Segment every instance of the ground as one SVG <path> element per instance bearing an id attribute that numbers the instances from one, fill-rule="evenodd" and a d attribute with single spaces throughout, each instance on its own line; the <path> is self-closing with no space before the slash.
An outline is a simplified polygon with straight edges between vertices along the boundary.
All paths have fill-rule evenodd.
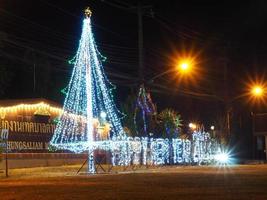
<path id="1" fill-rule="evenodd" d="M 238 165 L 240 166 L 222 167 L 185 166 L 165 167 L 155 169 L 140 169 L 131 174 L 126 172 L 108 175 L 101 174 L 99 175 L 76 175 L 78 166 L 27 169 L 11 170 L 9 178 L 4 178 L 2 173 L 0 180 L 0 200 L 50 200 L 87 199 L 92 200 L 99 199 L 103 200 L 107 199 L 126 200 L 132 199 L 136 200 L 143 199 L 178 199 L 195 200 L 200 199 L 211 200 L 220 199 L 226 200 L 230 199 L 237 200 L 267 200 L 267 165 Z"/>

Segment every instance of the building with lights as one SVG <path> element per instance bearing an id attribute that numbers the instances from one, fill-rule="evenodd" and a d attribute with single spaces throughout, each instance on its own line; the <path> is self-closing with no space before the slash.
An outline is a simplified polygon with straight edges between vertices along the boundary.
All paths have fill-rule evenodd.
<path id="1" fill-rule="evenodd" d="M 0 130 L 4 129 L 8 130 L 9 134 L 8 141 L 8 147 L 11 152 L 47 152 L 49 143 L 53 135 L 56 128 L 59 118 L 63 111 L 61 105 L 55 102 L 45 99 L 39 98 L 34 99 L 29 99 L 7 100 L 0 100 Z M 105 120 L 103 116 L 100 120 L 97 119 L 93 119 L 93 136 L 95 140 L 105 140 L 109 138 L 110 126 Z M 69 116 L 72 118 L 78 116 Z M 83 119 L 83 117 L 79 116 L 77 117 Z M 103 115 L 106 113 L 101 113 Z M 82 124 L 86 124 L 86 122 Z"/>
<path id="2" fill-rule="evenodd" d="M 0 129 L 6 129 L 9 131 L 8 142 L 8 149 L 12 152 L 46 152 L 48 149 L 48 144 L 51 139 L 55 129 L 58 118 L 62 112 L 61 105 L 55 102 L 44 99 L 37 98 L 37 99 L 6 100 L 0 100 Z"/>

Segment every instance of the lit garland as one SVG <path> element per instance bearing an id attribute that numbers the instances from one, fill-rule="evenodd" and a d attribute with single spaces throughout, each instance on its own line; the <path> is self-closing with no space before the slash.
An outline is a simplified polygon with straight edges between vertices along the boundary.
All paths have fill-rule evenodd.
<path id="1" fill-rule="evenodd" d="M 168 139 L 159 138 L 157 139 L 151 139 L 151 150 L 152 154 L 151 155 L 153 164 L 157 165 L 161 165 L 168 164 L 170 162 L 169 155 L 169 144 L 170 144 Z"/>
<path id="2" fill-rule="evenodd" d="M 148 145 L 148 139 L 147 137 L 143 137 L 141 138 L 142 152 L 142 159 L 143 157 L 142 163 L 143 165 L 147 165 L 149 163 L 149 159 L 147 158 L 149 158 Z"/>
<path id="3" fill-rule="evenodd" d="M 129 148 L 131 151 L 131 159 L 132 163 L 136 165 L 141 163 L 140 159 L 141 155 L 142 146 L 141 139 L 139 137 L 135 137 L 133 141 L 130 144 L 131 147 Z"/>
<path id="4" fill-rule="evenodd" d="M 108 146 L 105 147 L 109 148 L 105 150 L 110 150 L 112 154 L 112 165 L 114 166 L 116 165 L 121 166 L 125 166 L 130 164 L 129 154 L 128 156 L 127 151 L 127 141 L 116 141 L 112 140 L 114 141 L 110 141 Z M 102 146 L 99 146 L 99 148 L 102 148 Z"/>
<path id="5" fill-rule="evenodd" d="M 58 107 L 51 106 L 48 104 L 43 102 L 39 102 L 39 103 L 32 104 L 28 104 L 24 103 L 12 106 L 2 107 L 0 107 L 0 115 L 17 112 L 24 111 L 40 110 L 44 110 L 50 113 L 55 113 L 53 114 L 58 115 L 62 113 L 62 109 Z"/>
<path id="6" fill-rule="evenodd" d="M 207 144 L 211 144 L 206 147 L 206 143 L 199 143 L 198 139 L 191 141 L 187 139 L 174 139 L 170 140 L 161 138 L 153 139 L 134 137 L 136 138 L 129 137 L 124 141 L 112 140 L 100 141 L 96 141 L 92 143 L 91 150 L 101 149 L 107 151 L 111 152 L 112 158 L 111 156 L 112 165 L 115 166 L 142 165 L 163 165 L 172 163 L 177 164 L 192 164 L 190 163 L 205 164 L 211 163 L 216 160 L 216 155 L 220 149 L 219 144 L 212 140 Z M 77 145 L 69 144 L 61 147 L 62 148 L 74 149 Z M 79 142 L 79 146 L 80 145 L 79 149 L 86 149 L 88 144 Z M 194 135 L 209 135 L 209 133 L 201 132 L 195 132 Z M 205 149 L 208 151 L 200 151 L 196 153 L 194 149 Z"/>
<path id="7" fill-rule="evenodd" d="M 203 131 L 203 132 L 198 131 L 194 131 L 192 135 L 193 139 L 192 137 L 193 147 L 192 145 L 193 151 L 193 162 L 197 163 L 208 162 L 212 157 L 212 151 L 211 145 L 212 147 L 212 141 L 209 133 Z"/>
<path id="8" fill-rule="evenodd" d="M 179 164 L 191 163 L 190 162 L 191 142 L 189 140 L 177 139 L 172 139 L 173 153 L 173 162 Z"/>

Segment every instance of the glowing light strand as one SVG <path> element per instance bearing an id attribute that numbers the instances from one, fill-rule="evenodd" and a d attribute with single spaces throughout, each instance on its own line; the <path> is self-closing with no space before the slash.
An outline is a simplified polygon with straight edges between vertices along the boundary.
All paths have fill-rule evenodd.
<path id="1" fill-rule="evenodd" d="M 172 163 L 181 164 L 193 162 L 201 163 L 207 160 L 214 159 L 214 152 L 218 152 L 216 146 L 210 138 L 209 134 L 204 132 L 194 132 L 192 141 L 188 140 L 176 139 L 150 138 L 150 140 L 146 137 L 141 138 L 137 137 L 133 138 L 127 137 L 124 132 L 118 115 L 119 113 L 113 101 L 111 91 L 108 87 L 108 85 L 112 86 L 106 76 L 100 59 L 98 59 L 99 54 L 93 36 L 91 26 L 90 17 L 86 17 L 83 22 L 82 33 L 77 53 L 72 61 L 74 65 L 72 75 L 67 90 L 66 96 L 60 118 L 51 142 L 52 145 L 59 149 L 66 149 L 76 152 L 89 151 L 89 161 L 88 168 L 90 173 L 95 173 L 94 162 L 94 150 L 99 149 L 111 152 L 112 158 L 112 165 L 114 165 L 149 164 L 160 165 Z M 93 121 L 101 118 L 101 113 L 105 113 L 105 117 L 111 128 L 111 132 L 107 140 L 100 141 L 96 140 L 94 135 L 97 131 L 94 126 Z M 152 111 L 148 105 L 147 96 L 142 96 L 144 102 L 141 102 L 141 108 L 148 113 Z M 147 127 L 144 127 L 145 132 Z"/>
<path id="2" fill-rule="evenodd" d="M 100 113 L 105 112 L 107 116 L 107 120 L 111 127 L 111 135 L 114 140 L 125 140 L 126 138 L 119 118 L 117 109 L 113 101 L 111 93 L 107 85 L 112 85 L 108 80 L 104 73 L 104 70 L 100 60 L 98 58 L 99 54 L 94 41 L 91 26 L 90 17 L 84 19 L 83 24 L 82 33 L 77 53 L 72 62 L 74 66 L 71 78 L 68 86 L 63 108 L 63 113 L 62 113 L 58 123 L 53 137 L 50 143 L 54 146 L 61 149 L 67 149 L 76 152 L 81 152 L 87 150 L 91 152 L 94 145 L 93 132 L 93 119 L 100 119 Z"/>

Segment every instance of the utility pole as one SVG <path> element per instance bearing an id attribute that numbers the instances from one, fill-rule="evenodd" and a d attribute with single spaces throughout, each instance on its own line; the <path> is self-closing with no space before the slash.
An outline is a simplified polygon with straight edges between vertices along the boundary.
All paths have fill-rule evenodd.
<path id="1" fill-rule="evenodd" d="M 144 73 L 143 56 L 143 18 L 142 20 L 143 11 L 142 7 L 140 2 L 139 1 L 137 9 L 138 21 L 138 45 L 139 53 L 138 51 L 139 59 L 139 79 L 142 84 L 144 81 Z"/>
<path id="2" fill-rule="evenodd" d="M 223 93 L 224 98 L 224 102 L 226 118 L 226 132 L 228 143 L 230 142 L 231 136 L 231 121 L 232 107 L 232 103 L 230 99 L 229 92 L 229 77 L 228 64 L 229 66 L 228 54 L 229 44 L 227 44 L 227 46 L 223 48 L 223 56 L 222 60 L 223 70 L 223 78 L 224 84 L 223 82 L 223 87 L 224 95 Z"/>
<path id="3" fill-rule="evenodd" d="M 226 114 L 227 133 L 228 136 L 230 136 L 231 127 L 230 126 L 230 119 L 231 115 L 230 117 L 231 110 L 229 100 L 228 82 L 228 64 L 227 59 L 224 58 L 223 62 L 224 76 L 224 98 Z"/>
<path id="4" fill-rule="evenodd" d="M 144 58 L 143 49 L 143 15 L 147 14 L 146 10 L 147 11 L 149 9 L 151 13 L 150 13 L 152 18 L 154 14 L 153 14 L 152 10 L 152 5 L 142 5 L 141 0 L 139 0 L 137 6 L 134 6 L 129 4 L 125 2 L 116 3 L 112 3 L 104 0 L 101 1 L 113 7 L 119 8 L 120 9 L 125 10 L 132 13 L 136 13 L 137 14 L 138 30 L 138 63 L 139 71 L 138 69 L 139 80 L 141 84 L 144 83 L 145 78 L 144 75 L 144 61 L 143 56 Z"/>
<path id="5" fill-rule="evenodd" d="M 144 63 L 143 44 L 143 16 L 146 12 L 147 9 L 152 9 L 152 7 L 151 5 L 147 5 L 143 6 L 141 3 L 141 1 L 139 1 L 138 4 L 138 6 L 134 8 L 137 10 L 138 22 L 138 54 L 139 72 L 139 81 L 142 83 L 144 83 L 145 78 L 144 71 Z"/>
<path id="6" fill-rule="evenodd" d="M 229 79 L 228 75 L 229 75 L 228 67 L 229 61 L 227 55 L 228 57 L 228 46 L 225 45 L 220 48 L 219 53 L 218 64 L 221 70 L 222 81 L 220 85 L 219 86 L 220 89 L 219 90 L 218 96 L 220 96 L 222 100 L 223 112 L 223 123 L 224 125 L 222 131 L 223 131 L 226 142 L 229 143 L 231 132 L 231 122 L 232 108 L 232 104 L 229 93 Z"/>

